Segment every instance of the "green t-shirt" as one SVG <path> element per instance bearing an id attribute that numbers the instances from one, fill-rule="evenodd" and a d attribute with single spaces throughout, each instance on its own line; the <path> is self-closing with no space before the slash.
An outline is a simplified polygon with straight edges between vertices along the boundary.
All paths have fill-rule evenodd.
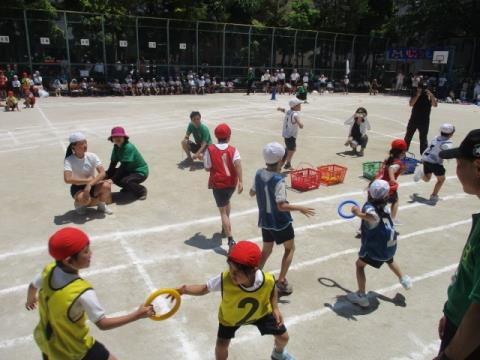
<path id="1" fill-rule="evenodd" d="M 196 144 L 201 145 L 202 142 L 206 142 L 208 145 L 212 144 L 212 141 L 210 133 L 208 127 L 202 123 L 201 123 L 199 128 L 197 128 L 190 122 L 187 129 L 187 133 L 188 135 L 193 134 L 194 139 Z"/>
<path id="2" fill-rule="evenodd" d="M 480 304 L 480 213 L 472 215 L 472 228 L 466 244 L 464 248 L 460 262 L 456 273 L 451 284 L 448 289 L 448 300 L 445 306 L 444 312 L 447 317 L 458 327 L 469 307 L 473 303 Z"/>
<path id="3" fill-rule="evenodd" d="M 147 164 L 140 153 L 132 143 L 128 142 L 129 143 L 125 143 L 120 147 L 114 145 L 111 157 L 111 161 L 116 163 L 120 162 L 123 166 L 124 165 L 126 170 L 132 173 L 139 173 L 145 176 L 148 176 L 149 170 Z"/>

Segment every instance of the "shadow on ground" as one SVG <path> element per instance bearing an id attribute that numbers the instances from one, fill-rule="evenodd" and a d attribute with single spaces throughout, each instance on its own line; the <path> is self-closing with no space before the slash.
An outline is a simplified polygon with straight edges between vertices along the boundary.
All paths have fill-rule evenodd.
<path id="1" fill-rule="evenodd" d="M 113 203 L 120 206 L 130 204 L 138 200 L 138 199 L 133 193 L 126 191 L 121 191 L 117 192 L 112 192 L 112 203 Z"/>
<path id="2" fill-rule="evenodd" d="M 346 151 L 338 152 L 336 154 L 337 156 L 344 157 L 361 157 L 358 153 L 353 150 L 344 150 Z"/>
<path id="3" fill-rule="evenodd" d="M 54 216 L 54 222 L 56 225 L 77 224 L 84 224 L 88 222 L 94 220 L 103 219 L 107 216 L 103 212 L 97 211 L 96 206 L 91 208 L 87 208 L 86 214 L 83 215 L 79 214 L 74 210 L 70 210 L 63 214 Z"/>
<path id="4" fill-rule="evenodd" d="M 416 202 L 431 206 L 435 206 L 436 204 L 436 202 L 432 201 L 428 198 L 418 195 L 418 193 L 413 193 L 410 197 L 409 203 L 414 203 Z"/>
<path id="5" fill-rule="evenodd" d="M 201 170 L 204 169 L 204 166 L 202 161 L 195 161 L 191 162 L 191 161 L 184 160 L 176 164 L 179 170 L 184 170 L 188 168 L 191 171 Z"/>
<path id="6" fill-rule="evenodd" d="M 324 306 L 329 308 L 339 316 L 349 320 L 357 321 L 357 316 L 362 316 L 370 314 L 377 310 L 380 305 L 381 301 L 391 303 L 396 306 L 405 307 L 407 306 L 405 298 L 402 294 L 398 293 L 392 298 L 390 298 L 381 294 L 371 291 L 367 293 L 367 297 L 370 303 L 369 307 L 363 308 L 350 302 L 347 298 L 347 294 L 352 292 L 352 291 L 343 287 L 333 280 L 328 278 L 321 277 L 318 280 L 321 285 L 328 287 L 336 287 L 345 292 L 345 295 L 337 295 L 335 304 L 324 303 Z"/>
<path id="7" fill-rule="evenodd" d="M 227 256 L 227 251 L 221 247 L 222 243 L 222 235 L 219 233 L 214 233 L 211 238 L 207 238 L 204 234 L 198 232 L 187 240 L 183 241 L 187 245 L 192 246 L 202 250 L 212 250 L 216 253 L 220 255 Z"/>

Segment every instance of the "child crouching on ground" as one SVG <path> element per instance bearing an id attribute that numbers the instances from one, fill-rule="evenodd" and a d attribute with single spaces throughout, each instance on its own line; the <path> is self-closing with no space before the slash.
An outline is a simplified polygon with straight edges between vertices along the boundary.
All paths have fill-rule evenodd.
<path id="1" fill-rule="evenodd" d="M 14 91 L 8 91 L 8 92 L 6 100 L 5 111 L 15 111 L 15 109 L 18 111 L 20 111 L 18 104 L 19 101 L 15 96 L 13 92 Z"/>
<path id="2" fill-rule="evenodd" d="M 367 118 L 367 111 L 364 107 L 359 107 L 356 111 L 353 116 L 346 120 L 344 124 L 350 126 L 349 134 L 346 142 L 344 146 L 350 146 L 356 155 L 360 156 L 364 156 L 364 151 L 368 142 L 368 138 L 367 131 L 372 129 Z M 360 146 L 360 151 L 358 151 L 358 146 Z"/>
<path id="3" fill-rule="evenodd" d="M 277 293 L 273 274 L 263 272 L 259 267 L 261 256 L 260 248 L 254 243 L 249 241 L 240 241 L 232 248 L 227 261 L 229 269 L 210 279 L 206 284 L 181 286 L 176 290 L 182 295 L 204 295 L 214 291 L 221 292 L 222 299 L 220 305 L 218 314 L 219 324 L 215 349 L 215 360 L 224 360 L 228 358 L 228 350 L 231 340 L 239 328 L 244 325 L 255 325 L 262 335 L 274 335 L 274 348 L 271 355 L 272 360 L 296 360 L 293 356 L 287 352 L 286 347 L 289 340 L 289 336 L 283 321 L 282 315 L 278 307 Z"/>
<path id="4" fill-rule="evenodd" d="M 368 265 L 379 269 L 385 262 L 398 278 L 402 286 L 406 289 L 411 289 L 411 280 L 407 275 L 403 275 L 398 264 L 394 261 L 394 257 L 397 247 L 397 234 L 395 230 L 394 225 L 387 208 L 387 199 L 389 195 L 390 185 L 385 180 L 375 180 L 370 184 L 368 192 L 368 199 L 361 209 L 355 205 L 352 209 L 352 213 L 361 219 L 361 247 L 359 253 L 359 257 L 356 263 L 356 273 L 358 288 L 357 292 L 349 293 L 346 298 L 353 303 L 362 307 L 369 307 L 369 300 L 366 295 L 366 284 L 365 267 Z"/>

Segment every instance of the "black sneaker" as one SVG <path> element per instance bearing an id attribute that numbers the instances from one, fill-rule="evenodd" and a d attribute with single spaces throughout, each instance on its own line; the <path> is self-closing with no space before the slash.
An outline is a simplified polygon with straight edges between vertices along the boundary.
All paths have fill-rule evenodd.
<path id="1" fill-rule="evenodd" d="M 284 166 L 284 169 L 287 170 L 293 170 L 293 168 L 290 163 L 286 163 Z"/>
<path id="2" fill-rule="evenodd" d="M 283 282 L 279 282 L 277 279 L 276 284 L 279 296 L 289 295 L 293 293 L 293 287 L 290 285 L 289 285 L 287 281 Z"/>
<path id="3" fill-rule="evenodd" d="M 228 240 L 228 253 L 230 253 L 233 248 L 236 244 L 236 242 L 232 239 L 233 240 Z"/>

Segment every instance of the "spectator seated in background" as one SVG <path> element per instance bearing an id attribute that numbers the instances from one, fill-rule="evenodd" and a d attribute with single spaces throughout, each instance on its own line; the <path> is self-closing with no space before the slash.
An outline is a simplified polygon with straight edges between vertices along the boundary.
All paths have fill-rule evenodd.
<path id="1" fill-rule="evenodd" d="M 234 90 L 234 82 L 230 80 L 227 83 L 227 89 L 229 93 L 232 93 Z"/>
<path id="2" fill-rule="evenodd" d="M 70 82 L 69 86 L 70 94 L 73 96 L 81 95 L 82 91 L 78 82 L 74 77 Z"/>
<path id="3" fill-rule="evenodd" d="M 125 94 L 125 92 L 120 83 L 118 79 L 114 79 L 114 81 L 110 84 L 112 93 L 113 95 L 117 95 L 124 96 Z"/>

